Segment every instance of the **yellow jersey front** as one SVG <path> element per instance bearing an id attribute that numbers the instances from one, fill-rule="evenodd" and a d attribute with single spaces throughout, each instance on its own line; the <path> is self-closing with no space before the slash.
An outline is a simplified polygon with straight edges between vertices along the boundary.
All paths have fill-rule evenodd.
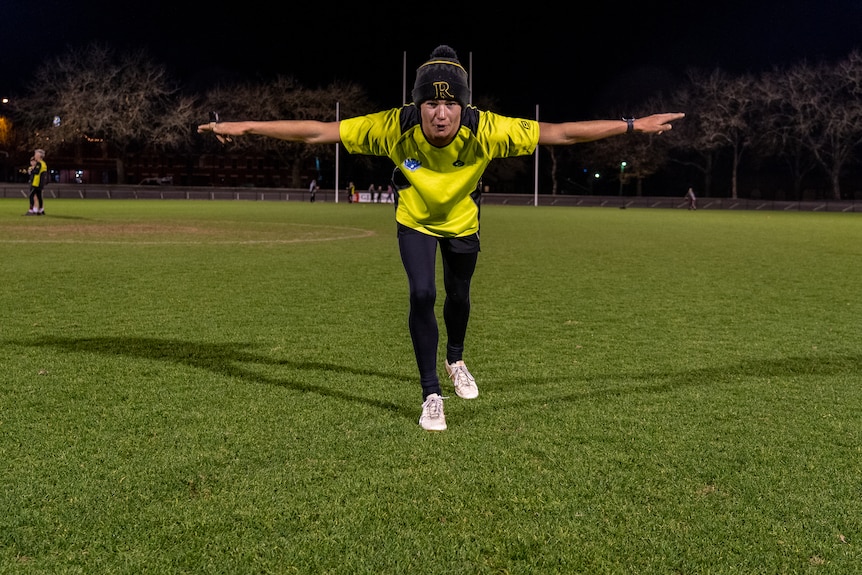
<path id="1" fill-rule="evenodd" d="M 479 209 L 471 194 L 475 191 L 487 166 L 492 159 L 532 154 L 538 144 L 539 132 L 538 121 L 507 117 L 468 106 L 462 114 L 462 124 L 454 140 L 445 147 L 433 147 L 425 138 L 419 122 L 402 128 L 402 113 L 417 113 L 412 105 L 340 121 L 340 138 L 348 153 L 390 157 L 410 184 L 399 189 L 395 221 L 405 226 L 436 237 L 464 237 L 479 231 Z M 466 113 L 478 114 L 475 130 L 463 122 Z"/>
<path id="2" fill-rule="evenodd" d="M 34 168 L 33 175 L 31 183 L 32 187 L 37 188 L 43 188 L 47 182 L 47 167 L 46 163 L 42 160 L 37 160 L 38 166 Z"/>

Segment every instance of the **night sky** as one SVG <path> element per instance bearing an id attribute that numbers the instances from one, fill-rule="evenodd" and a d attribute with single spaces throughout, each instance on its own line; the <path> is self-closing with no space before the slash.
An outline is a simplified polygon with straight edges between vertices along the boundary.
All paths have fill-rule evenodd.
<path id="1" fill-rule="evenodd" d="M 18 94 L 31 78 L 32 70 L 55 56 L 94 42 L 125 50 L 143 49 L 157 62 L 165 65 L 176 80 L 191 88 L 203 88 L 220 81 L 267 79 L 277 74 L 292 76 L 312 88 L 337 80 L 356 82 L 383 108 L 401 104 L 404 54 L 407 59 L 408 92 L 415 70 L 438 44 L 448 44 L 457 50 L 464 66 L 472 64 L 474 97 L 492 96 L 500 113 L 533 117 L 538 104 L 542 120 L 582 119 L 619 101 L 632 100 L 668 85 L 690 68 L 723 69 L 729 72 L 756 72 L 801 61 L 838 60 L 862 45 L 862 0 L 778 1 L 771 0 L 721 3 L 629 2 L 570 3 L 560 10 L 526 2 L 522 8 L 503 10 L 500 3 L 418 2 L 356 2 L 340 7 L 331 2 L 235 2 L 221 9 L 214 3 L 163 0 L 112 2 L 89 0 L 0 1 L 0 96 Z"/>

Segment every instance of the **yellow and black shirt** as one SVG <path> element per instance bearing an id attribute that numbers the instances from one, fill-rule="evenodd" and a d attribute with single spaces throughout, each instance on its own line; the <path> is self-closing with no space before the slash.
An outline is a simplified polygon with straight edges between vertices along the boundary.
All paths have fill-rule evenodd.
<path id="1" fill-rule="evenodd" d="M 47 181 L 47 164 L 42 160 L 37 160 L 36 165 L 32 168 L 30 180 L 30 183 L 33 188 L 43 189 Z"/>
<path id="2" fill-rule="evenodd" d="M 340 121 L 340 138 L 348 153 L 389 157 L 410 184 L 399 189 L 396 222 L 435 237 L 463 237 L 479 232 L 479 208 L 471 194 L 475 191 L 486 168 L 492 159 L 532 154 L 538 144 L 539 132 L 538 121 L 508 117 L 466 106 L 462 113 L 461 127 L 454 141 L 442 148 L 431 145 L 423 135 L 417 106 L 411 105 Z"/>

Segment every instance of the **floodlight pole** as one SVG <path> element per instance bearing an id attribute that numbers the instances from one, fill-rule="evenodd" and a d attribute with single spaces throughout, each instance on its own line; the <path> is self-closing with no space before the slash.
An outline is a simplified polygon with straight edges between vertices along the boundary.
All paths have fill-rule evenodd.
<path id="1" fill-rule="evenodd" d="M 473 70 L 472 51 L 470 51 L 468 57 L 468 66 L 469 70 L 468 79 L 470 94 L 470 99 L 468 103 L 471 104 L 473 103 L 472 97 L 473 93 Z"/>
<path id="2" fill-rule="evenodd" d="M 537 144 L 534 154 L 535 161 L 534 164 L 534 206 L 538 206 L 538 189 L 539 167 L 539 145 Z M 539 105 L 537 104 L 535 108 L 536 110 L 536 121 L 539 122 Z"/>
<path id="3" fill-rule="evenodd" d="M 335 148 L 335 180 L 334 193 L 335 203 L 338 203 L 339 179 L 339 165 L 340 149 L 339 151 L 340 144 L 336 141 Z M 336 102 L 336 122 L 338 122 L 340 118 L 340 102 Z"/>

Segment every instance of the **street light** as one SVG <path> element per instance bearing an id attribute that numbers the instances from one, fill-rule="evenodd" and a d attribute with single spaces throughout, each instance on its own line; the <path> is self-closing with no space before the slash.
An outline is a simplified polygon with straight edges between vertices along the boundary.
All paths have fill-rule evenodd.
<path id="1" fill-rule="evenodd" d="M 622 196 L 623 186 L 624 171 L 627 165 L 627 161 L 622 161 L 620 165 L 620 176 L 619 195 Z"/>

